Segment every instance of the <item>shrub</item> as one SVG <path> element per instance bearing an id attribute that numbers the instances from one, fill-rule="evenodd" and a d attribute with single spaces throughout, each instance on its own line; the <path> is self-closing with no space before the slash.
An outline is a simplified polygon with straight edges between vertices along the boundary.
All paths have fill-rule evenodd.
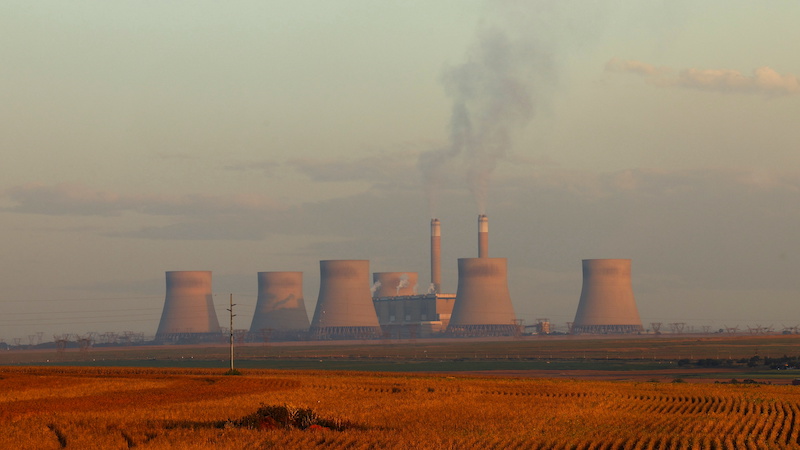
<path id="1" fill-rule="evenodd" d="M 311 408 L 300 408 L 289 405 L 276 406 L 272 405 L 262 405 L 256 412 L 234 421 L 229 421 L 222 424 L 223 427 L 237 427 L 266 430 L 273 429 L 327 430 L 333 430 L 340 431 L 352 428 L 360 428 L 355 424 L 345 420 L 321 418 Z"/>

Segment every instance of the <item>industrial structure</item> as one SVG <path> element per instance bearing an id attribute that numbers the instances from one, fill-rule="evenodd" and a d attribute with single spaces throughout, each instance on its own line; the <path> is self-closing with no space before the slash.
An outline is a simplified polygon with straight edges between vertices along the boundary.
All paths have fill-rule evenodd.
<path id="1" fill-rule="evenodd" d="M 448 333 L 460 335 L 514 335 L 519 333 L 519 327 L 510 297 L 507 280 L 507 260 L 503 258 L 462 258 L 458 259 L 458 285 L 455 302 L 448 328 Z"/>
<path id="2" fill-rule="evenodd" d="M 303 293 L 303 272 L 258 272 L 258 293 L 257 302 L 250 328 L 250 334 L 260 333 L 265 338 L 289 338 L 296 337 L 300 333 L 306 333 L 309 328 L 309 321 L 305 305 Z"/>
<path id="3" fill-rule="evenodd" d="M 320 264 L 320 283 L 318 300 L 310 329 L 311 336 L 317 338 L 367 338 L 381 336 L 380 327 L 370 292 L 369 273 L 369 260 L 322 260 Z"/>
<path id="4" fill-rule="evenodd" d="M 441 292 L 441 281 L 442 277 L 441 272 L 441 225 L 438 219 L 435 218 L 431 220 L 431 261 L 430 265 L 431 277 L 431 291 L 437 294 Z"/>
<path id="5" fill-rule="evenodd" d="M 444 333 L 447 329 L 455 302 L 455 294 L 441 294 L 441 222 L 435 218 L 430 221 L 431 227 L 430 255 L 431 259 L 430 268 L 431 277 L 429 287 L 426 293 L 419 294 L 412 291 L 396 289 L 402 282 L 403 275 L 409 276 L 409 285 L 412 278 L 417 281 L 417 274 L 390 272 L 373 274 L 376 288 L 372 298 L 384 338 L 405 338 L 428 337 Z"/>
<path id="6" fill-rule="evenodd" d="M 503 258 L 488 258 L 488 217 L 482 213 L 478 218 L 478 258 L 458 258 L 458 285 L 455 303 L 447 330 L 449 334 L 466 335 L 515 335 L 521 332 L 512 304 L 507 279 L 507 260 Z"/>
<path id="7" fill-rule="evenodd" d="M 164 306 L 156 336 L 156 341 L 167 342 L 175 342 L 182 341 L 186 342 L 215 340 L 220 336 L 220 328 L 214 307 L 212 292 L 212 275 L 210 271 L 167 271 L 166 276 L 166 293 Z"/>
<path id="8" fill-rule="evenodd" d="M 583 281 L 579 304 L 571 331 L 576 334 L 589 333 L 595 334 L 622 333 L 636 333 L 644 331 L 634 297 L 631 280 L 631 259 L 586 259 L 582 261 Z"/>
<path id="9" fill-rule="evenodd" d="M 484 214 L 480 214 L 478 221 L 478 258 L 488 258 L 488 217 Z"/>
<path id="10" fill-rule="evenodd" d="M 376 272 L 369 283 L 369 260 L 320 260 L 320 280 L 318 300 L 310 326 L 304 302 L 302 272 L 258 272 L 258 300 L 249 330 L 252 339 L 260 334 L 263 339 L 304 339 L 401 338 L 432 337 L 438 335 L 465 336 L 500 336 L 519 335 L 525 329 L 516 316 L 509 291 L 507 259 L 489 257 L 488 217 L 481 213 L 478 217 L 477 257 L 458 259 L 458 286 L 455 294 L 442 294 L 441 245 L 441 222 L 435 218 L 430 221 L 430 283 L 421 290 L 417 272 Z M 631 261 L 627 259 L 583 259 L 583 286 L 575 320 L 571 324 L 571 333 L 633 333 L 643 331 L 631 286 Z M 196 340 L 219 336 L 220 329 L 214 309 L 211 290 L 211 271 L 191 271 L 187 272 L 167 272 L 167 294 L 156 339 L 163 341 Z M 550 334 L 549 319 L 537 319 L 539 324 L 529 327 L 539 334 Z"/>
<path id="11" fill-rule="evenodd" d="M 423 294 L 417 294 L 415 288 L 417 280 L 417 273 L 405 272 L 381 272 L 373 274 L 374 288 L 373 299 L 374 305 L 384 337 L 408 338 L 429 337 L 442 332 L 446 329 L 455 299 L 455 295 L 430 292 Z"/>

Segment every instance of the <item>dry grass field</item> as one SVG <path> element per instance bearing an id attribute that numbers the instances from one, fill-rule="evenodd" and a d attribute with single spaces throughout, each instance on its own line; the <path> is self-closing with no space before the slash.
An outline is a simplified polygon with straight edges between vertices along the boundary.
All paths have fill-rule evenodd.
<path id="1" fill-rule="evenodd" d="M 800 429 L 800 386 L 747 384 L 708 384 L 482 377 L 354 372 L 246 370 L 242 376 L 227 376 L 215 369 L 76 368 L 0 367 L 0 448 L 58 449 L 161 448 L 374 448 L 466 449 L 591 448 L 797 448 Z"/>

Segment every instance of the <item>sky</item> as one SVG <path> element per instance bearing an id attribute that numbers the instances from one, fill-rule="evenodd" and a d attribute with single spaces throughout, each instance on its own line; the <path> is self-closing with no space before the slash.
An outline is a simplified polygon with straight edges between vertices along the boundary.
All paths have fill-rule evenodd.
<path id="1" fill-rule="evenodd" d="M 681 322 L 695 328 L 772 326 L 777 330 L 800 324 L 800 125 L 799 3 L 782 0 L 434 1 L 119 1 L 8 1 L 0 7 L 0 340 L 29 342 L 29 335 L 120 331 L 155 333 L 164 303 L 165 270 L 212 270 L 217 314 L 225 324 L 230 293 L 236 304 L 235 328 L 249 328 L 256 301 L 258 271 L 303 271 L 306 308 L 312 316 L 319 288 L 320 259 L 369 259 L 371 271 L 418 272 L 424 292 L 429 280 L 429 222 L 435 216 L 442 222 L 443 291 L 456 292 L 458 258 L 476 256 L 477 214 L 489 214 L 491 257 L 508 257 L 510 290 L 516 314 L 528 324 L 545 317 L 558 329 L 573 320 L 582 288 L 581 259 L 631 258 L 633 288 L 643 324 Z"/>

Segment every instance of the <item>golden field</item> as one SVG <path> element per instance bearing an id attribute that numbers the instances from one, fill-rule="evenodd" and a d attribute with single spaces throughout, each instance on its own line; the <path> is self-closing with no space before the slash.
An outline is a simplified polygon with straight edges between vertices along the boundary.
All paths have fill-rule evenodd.
<path id="1" fill-rule="evenodd" d="M 0 367 L 0 448 L 76 448 L 83 449 L 132 448 L 377 448 L 461 449 L 466 448 L 633 448 L 797 448 L 800 429 L 800 385 L 706 384 L 466 377 L 350 372 L 248 370 L 241 376 L 225 376 L 221 370 L 193 369 Z M 265 405 L 310 409 L 320 418 L 343 425 L 341 432 L 330 425 L 288 428 L 244 420 Z"/>

